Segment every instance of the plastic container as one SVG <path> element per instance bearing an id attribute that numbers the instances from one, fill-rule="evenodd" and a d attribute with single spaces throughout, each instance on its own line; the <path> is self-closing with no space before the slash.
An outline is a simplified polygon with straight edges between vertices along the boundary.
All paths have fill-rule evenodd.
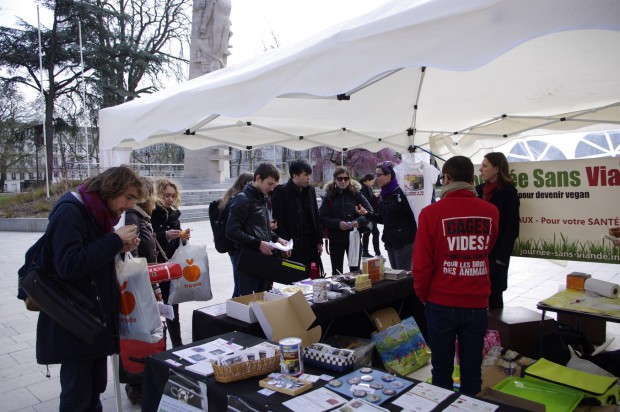
<path id="1" fill-rule="evenodd" d="M 336 348 L 345 349 L 350 349 L 355 351 L 355 355 L 354 368 L 357 368 L 367 366 L 372 366 L 372 351 L 376 344 L 372 340 L 354 337 L 335 335 L 327 339 L 326 339 L 324 343 Z"/>
<path id="2" fill-rule="evenodd" d="M 570 412 L 575 409 L 583 397 L 583 394 L 551 383 L 540 381 L 541 382 L 513 377 L 508 377 L 494 386 L 493 389 L 511 395 L 537 402 L 545 405 L 547 412 Z"/>

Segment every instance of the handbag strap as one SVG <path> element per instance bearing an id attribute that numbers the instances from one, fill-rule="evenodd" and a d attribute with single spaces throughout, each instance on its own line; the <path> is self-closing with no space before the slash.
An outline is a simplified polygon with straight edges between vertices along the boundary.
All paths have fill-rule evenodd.
<path id="1" fill-rule="evenodd" d="M 166 262 L 169 261 L 169 260 L 160 244 L 159 243 L 156 238 L 154 238 L 159 252 L 165 260 Z"/>

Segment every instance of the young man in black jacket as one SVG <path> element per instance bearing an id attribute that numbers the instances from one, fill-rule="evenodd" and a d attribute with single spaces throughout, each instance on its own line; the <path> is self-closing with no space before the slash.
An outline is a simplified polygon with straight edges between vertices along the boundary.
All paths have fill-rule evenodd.
<path id="1" fill-rule="evenodd" d="M 309 272 L 312 262 L 316 263 L 317 267 L 322 271 L 321 255 L 323 250 L 322 232 L 315 189 L 310 184 L 310 177 L 312 169 L 309 163 L 304 160 L 298 159 L 289 164 L 289 181 L 275 188 L 272 195 L 273 216 L 277 223 L 276 233 L 283 239 L 293 239 L 294 243 L 291 259 L 306 265 L 307 272 Z"/>
<path id="2" fill-rule="evenodd" d="M 268 196 L 274 189 L 280 177 L 279 170 L 271 163 L 261 163 L 254 172 L 254 179 L 240 192 L 231 200 L 231 206 L 226 227 L 226 236 L 236 244 L 236 249 L 233 253 L 233 267 L 235 271 L 243 248 L 258 251 L 269 256 L 273 254 L 273 247 L 268 243 L 271 241 L 286 245 L 287 241 L 282 239 L 270 229 L 270 220 L 266 201 Z M 237 271 L 238 286 L 240 296 L 246 295 L 265 290 L 265 280 L 242 272 Z"/>

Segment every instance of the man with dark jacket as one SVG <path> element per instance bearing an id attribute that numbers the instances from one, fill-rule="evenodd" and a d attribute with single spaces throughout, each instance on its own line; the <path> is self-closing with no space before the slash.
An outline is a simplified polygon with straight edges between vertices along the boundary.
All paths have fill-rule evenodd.
<path id="1" fill-rule="evenodd" d="M 323 248 L 322 234 L 315 189 L 310 184 L 311 166 L 304 160 L 299 159 L 290 163 L 289 168 L 290 178 L 288 182 L 275 188 L 272 195 L 273 217 L 277 223 L 276 233 L 283 239 L 292 239 L 294 243 L 291 259 L 305 264 L 308 274 L 312 262 L 316 263 L 317 267 L 322 270 L 321 256 Z"/>
<path id="2" fill-rule="evenodd" d="M 261 163 L 254 172 L 254 180 L 250 183 L 232 199 L 225 235 L 237 245 L 232 257 L 234 270 L 236 269 L 242 249 L 257 250 L 266 255 L 272 256 L 274 248 L 269 244 L 271 240 L 286 246 L 287 242 L 271 231 L 269 215 L 266 201 L 268 196 L 274 189 L 279 179 L 280 174 L 276 167 L 269 163 Z M 237 271 L 238 284 L 240 296 L 246 295 L 265 290 L 265 280 Z"/>
<path id="3" fill-rule="evenodd" d="M 105 331 L 91 346 L 54 320 L 44 312 L 40 312 L 37 326 L 36 357 L 39 364 L 60 364 L 60 411 L 70 411 L 101 410 L 100 394 L 104 392 L 107 384 L 107 356 L 119 352 L 119 289 L 115 269 L 115 255 L 132 250 L 140 244 L 135 225 L 124 226 L 115 231 L 113 227 L 118 221 L 123 211 L 134 206 L 135 201 L 146 197 L 140 176 L 132 168 L 122 166 L 111 168 L 85 181 L 76 192 L 68 192 L 59 199 L 50 215 L 39 263 L 62 282 L 68 284 L 88 297 L 98 309 L 97 315 L 106 323 Z"/>

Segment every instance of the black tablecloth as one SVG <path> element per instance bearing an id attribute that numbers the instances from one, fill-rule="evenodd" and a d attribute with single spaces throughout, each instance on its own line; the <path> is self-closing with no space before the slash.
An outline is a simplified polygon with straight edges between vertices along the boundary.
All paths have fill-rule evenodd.
<path id="1" fill-rule="evenodd" d="M 313 326 L 321 325 L 324 338 L 334 335 L 344 335 L 365 338 L 369 338 L 371 333 L 375 328 L 367 314 L 379 309 L 390 306 L 395 308 L 402 319 L 413 315 L 426 339 L 426 322 L 423 305 L 414 293 L 413 280 L 412 275 L 395 281 L 382 281 L 375 284 L 369 289 L 352 294 L 320 304 L 313 304 L 312 308 L 317 318 Z M 261 337 L 265 337 L 259 323 L 250 324 L 224 315 L 213 316 L 198 310 L 193 311 L 192 330 L 193 342 L 232 331 L 239 331 Z"/>
<path id="2" fill-rule="evenodd" d="M 292 397 L 277 392 L 270 396 L 266 396 L 256 393 L 260 388 L 258 382 L 264 377 L 258 377 L 230 383 L 218 383 L 214 377 L 206 377 L 185 371 L 183 367 L 175 367 L 166 362 L 167 359 L 179 360 L 171 353 L 180 349 L 178 348 L 148 357 L 144 373 L 142 412 L 157 411 L 158 406 L 171 369 L 183 375 L 206 382 L 207 386 L 208 407 L 210 411 L 227 411 L 228 395 L 235 396 L 258 410 L 265 411 L 290 411 L 281 404 Z M 227 340 L 234 339 L 235 343 L 245 346 L 253 346 L 265 340 L 239 332 L 232 332 L 188 345 L 186 347 L 196 346 L 220 338 Z M 337 377 L 344 375 L 314 367 L 306 364 L 304 372 L 316 375 L 327 374 Z M 486 402 L 494 403 L 500 405 L 499 411 L 514 412 L 524 410 L 504 405 L 485 399 Z M 442 402 L 436 410 L 442 410 L 457 398 L 460 394 L 456 393 L 449 397 L 446 401 Z M 381 405 L 391 411 L 400 411 L 401 408 L 387 402 Z M 313 386 L 312 390 L 325 385 L 325 381 L 320 380 Z M 190 365 L 185 361 L 180 361 L 185 365 Z M 409 380 L 418 383 L 418 381 L 411 379 Z"/>

